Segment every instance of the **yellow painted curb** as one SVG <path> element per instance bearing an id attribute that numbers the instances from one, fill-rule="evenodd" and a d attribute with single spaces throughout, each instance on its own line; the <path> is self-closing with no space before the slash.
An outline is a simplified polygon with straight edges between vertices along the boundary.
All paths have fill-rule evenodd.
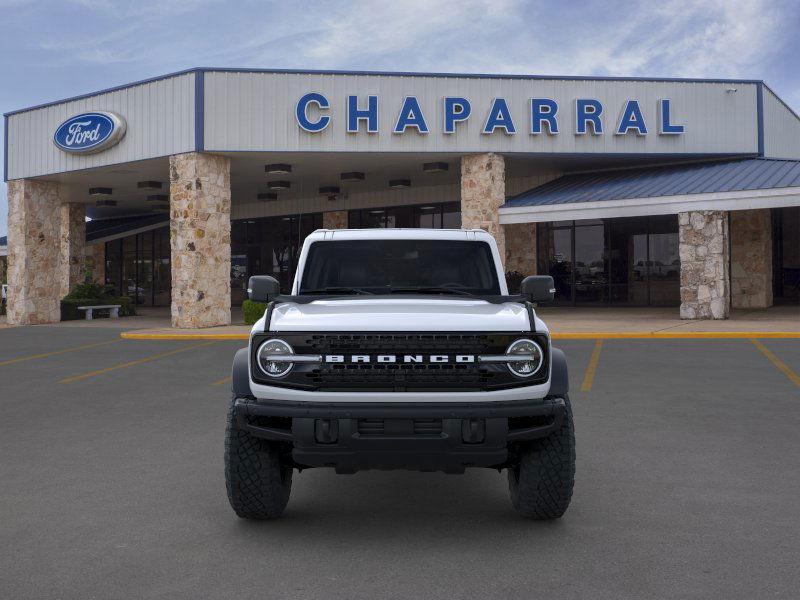
<path id="1" fill-rule="evenodd" d="M 553 339 L 562 340 L 632 339 L 796 339 L 800 339 L 800 332 L 566 332 L 560 333 L 556 332 L 551 334 Z M 249 334 L 243 333 L 149 333 L 123 332 L 119 335 L 124 339 L 153 340 L 249 340 Z"/>

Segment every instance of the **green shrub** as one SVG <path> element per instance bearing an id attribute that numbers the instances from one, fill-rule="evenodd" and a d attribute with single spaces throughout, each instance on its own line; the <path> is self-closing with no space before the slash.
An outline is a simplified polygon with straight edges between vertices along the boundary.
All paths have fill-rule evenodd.
<path id="1" fill-rule="evenodd" d="M 244 318 L 244 323 L 252 325 L 263 316 L 266 309 L 267 304 L 248 300 L 244 300 L 242 307 Z"/>
<path id="2" fill-rule="evenodd" d="M 135 305 L 130 297 L 116 297 L 110 296 L 99 298 L 71 298 L 72 293 L 61 300 L 61 321 L 85 319 L 85 311 L 78 310 L 78 306 L 90 306 L 120 304 L 119 316 L 131 316 L 136 314 L 135 309 Z"/>

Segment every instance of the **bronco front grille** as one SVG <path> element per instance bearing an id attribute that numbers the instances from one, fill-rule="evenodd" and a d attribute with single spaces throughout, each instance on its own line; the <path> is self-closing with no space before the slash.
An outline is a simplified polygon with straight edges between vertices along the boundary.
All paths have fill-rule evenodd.
<path id="1" fill-rule="evenodd" d="M 449 390 L 476 391 L 529 385 L 542 382 L 539 376 L 529 380 L 523 380 L 512 375 L 505 363 L 455 362 L 454 357 L 461 355 L 489 355 L 504 354 L 510 344 L 521 337 L 536 336 L 543 348 L 547 347 L 547 336 L 518 332 L 504 333 L 380 333 L 345 333 L 283 333 L 270 335 L 285 340 L 298 355 L 337 355 L 347 357 L 344 362 L 297 363 L 286 377 L 279 380 L 269 380 L 258 376 L 258 369 L 252 372 L 259 382 L 312 390 L 339 391 L 444 391 Z M 406 362 L 399 360 L 392 362 L 377 362 L 378 355 L 394 355 L 398 357 L 406 355 L 447 355 L 451 359 L 447 362 Z M 367 355 L 372 359 L 368 362 L 352 362 L 349 358 L 354 355 Z M 255 351 L 264 335 L 254 339 L 251 348 Z M 545 364 L 541 375 L 546 379 L 547 369 Z"/>

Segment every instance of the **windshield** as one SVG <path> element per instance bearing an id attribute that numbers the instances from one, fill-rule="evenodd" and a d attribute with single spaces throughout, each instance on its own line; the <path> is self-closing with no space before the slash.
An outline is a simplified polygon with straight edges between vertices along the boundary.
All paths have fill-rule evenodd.
<path id="1" fill-rule="evenodd" d="M 310 245 L 303 272 L 299 294 L 380 294 L 403 293 L 450 293 L 464 295 L 500 295 L 500 289 L 490 246 L 486 242 L 447 240 L 377 240 L 318 241 Z"/>

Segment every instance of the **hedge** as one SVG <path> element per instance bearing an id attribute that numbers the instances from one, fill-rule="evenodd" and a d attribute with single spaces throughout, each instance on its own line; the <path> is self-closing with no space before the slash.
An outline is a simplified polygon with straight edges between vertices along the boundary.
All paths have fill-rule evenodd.
<path id="1" fill-rule="evenodd" d="M 135 315 L 135 306 L 130 297 L 107 297 L 105 298 L 65 298 L 61 300 L 61 321 L 85 319 L 85 311 L 78 310 L 78 306 L 91 306 L 120 304 L 119 316 L 128 316 Z"/>
<path id="2" fill-rule="evenodd" d="M 267 305 L 263 303 L 252 301 L 248 299 L 243 301 L 242 307 L 245 323 L 251 325 L 263 316 Z"/>

